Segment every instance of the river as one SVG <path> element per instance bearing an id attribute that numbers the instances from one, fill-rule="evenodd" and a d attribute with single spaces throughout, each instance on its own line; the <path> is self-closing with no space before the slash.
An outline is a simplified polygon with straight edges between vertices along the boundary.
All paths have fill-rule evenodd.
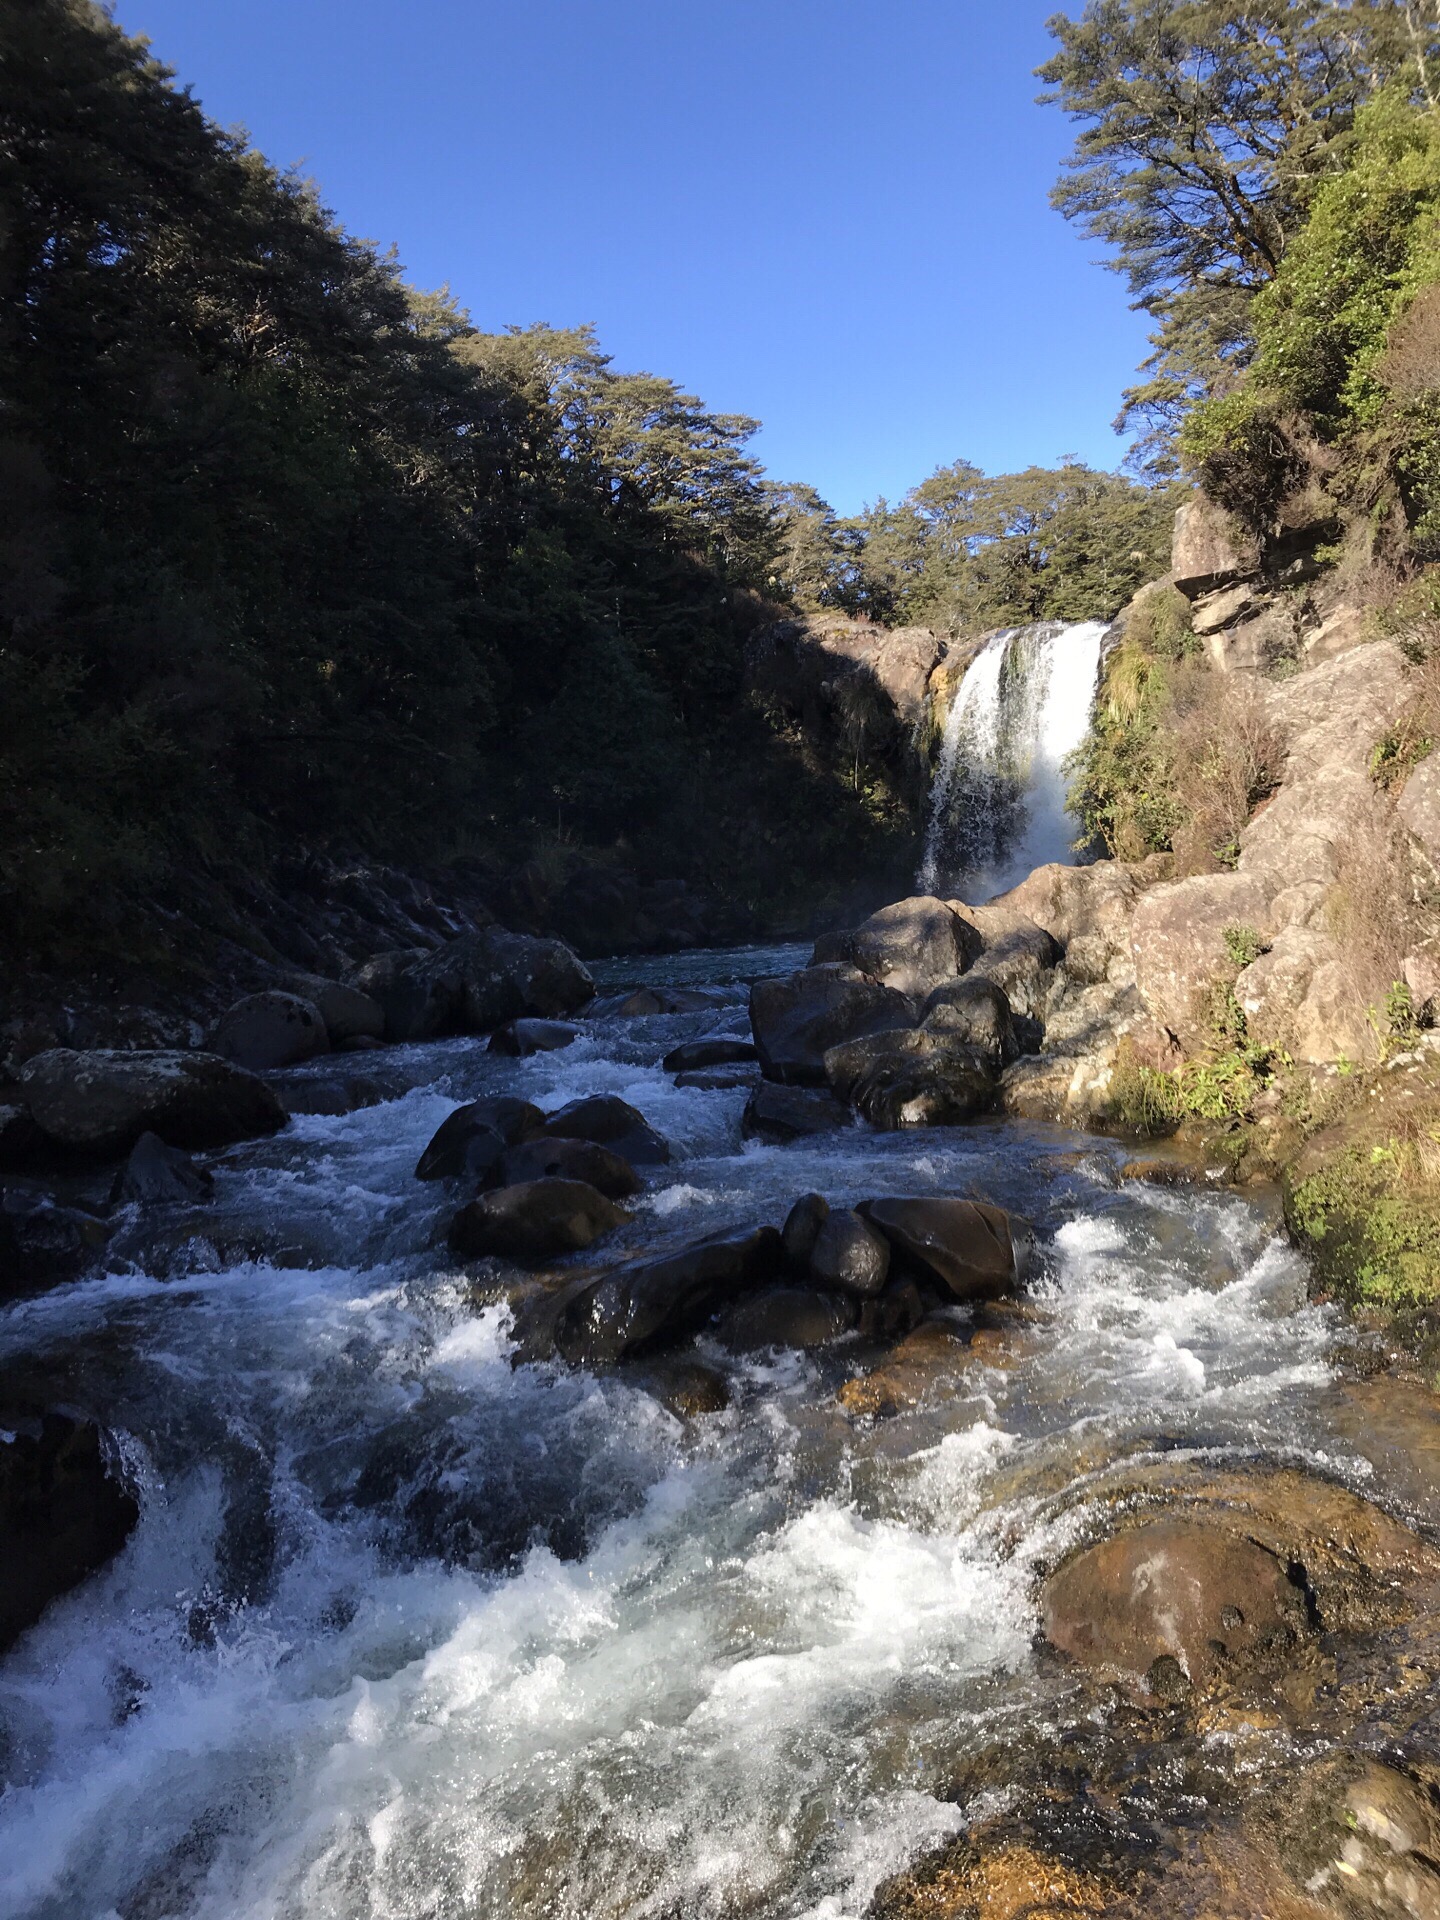
<path id="1" fill-rule="evenodd" d="M 106 1275 L 8 1306 L 0 1316 L 0 1377 L 43 1386 L 114 1428 L 142 1494 L 142 1521 L 118 1560 L 50 1611 L 0 1668 L 0 1909 L 14 1920 L 355 1920 L 859 1918 L 885 1875 L 1004 1799 L 1008 1753 L 1093 1717 L 1074 1679 L 1036 1646 L 1035 1577 L 1077 1534 L 1087 1476 L 1119 1456 L 1302 1461 L 1374 1491 L 1370 1467 L 1338 1437 L 1329 1411 L 1340 1321 L 1307 1302 L 1304 1270 L 1263 1197 L 1120 1180 L 1122 1144 L 1002 1121 L 939 1132 L 843 1134 L 781 1148 L 740 1141 L 744 1091 L 679 1090 L 657 1063 L 681 1039 L 747 1029 L 744 980 L 804 963 L 794 949 L 613 963 L 607 979 L 719 984 L 724 1002 L 705 1014 L 591 1021 L 567 1051 L 508 1061 L 462 1039 L 344 1061 L 388 1096 L 355 1113 L 297 1118 L 283 1134 L 219 1158 L 216 1199 L 178 1218 L 135 1220 L 116 1239 Z M 682 1420 L 639 1379 L 511 1364 L 502 1272 L 443 1251 L 451 1195 L 412 1178 L 421 1149 L 456 1102 L 504 1090 L 552 1108 L 585 1092 L 620 1093 L 673 1143 L 606 1258 L 784 1214 L 808 1188 L 841 1203 L 888 1192 L 983 1195 L 1034 1221 L 1039 1253 L 1022 1307 L 986 1311 L 987 1339 L 916 1408 L 870 1422 L 836 1404 L 837 1386 L 881 1357 L 853 1336 L 818 1355 L 701 1351 L 730 1381 L 726 1410 Z"/>

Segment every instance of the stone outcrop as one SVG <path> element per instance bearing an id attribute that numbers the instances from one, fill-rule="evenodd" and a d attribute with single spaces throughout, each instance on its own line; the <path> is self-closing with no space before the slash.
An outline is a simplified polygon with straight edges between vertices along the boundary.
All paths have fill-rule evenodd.
<path id="1" fill-rule="evenodd" d="M 1174 587 L 1193 601 L 1229 588 L 1259 572 L 1260 556 L 1257 544 L 1217 505 L 1198 494 L 1177 510 L 1172 550 L 1171 570 Z"/>
<path id="2" fill-rule="evenodd" d="M 877 912 L 851 932 L 824 935 L 816 946 L 812 963 L 845 962 L 870 979 L 916 1001 L 921 1001 L 937 987 L 955 978 L 980 957 L 985 940 L 964 910 L 931 896 L 918 896 L 897 902 Z"/>
<path id="3" fill-rule="evenodd" d="M 877 718 L 888 723 L 897 734 L 911 735 L 923 719 L 931 675 L 944 656 L 946 642 L 932 630 L 918 627 L 891 629 L 839 616 L 816 616 L 805 621 L 780 621 L 755 633 L 746 648 L 746 668 L 750 689 L 794 714 L 814 735 L 843 722 L 844 703 L 865 697 Z"/>
<path id="4" fill-rule="evenodd" d="M 896 990 L 872 979 L 844 961 L 817 964 L 791 977 L 756 981 L 750 992 L 750 1013 L 758 1055 L 767 1078 L 789 1084 L 823 1086 L 826 1082 L 825 1056 L 833 1047 L 875 1033 L 914 1026 L 916 1014 L 914 1003 Z"/>

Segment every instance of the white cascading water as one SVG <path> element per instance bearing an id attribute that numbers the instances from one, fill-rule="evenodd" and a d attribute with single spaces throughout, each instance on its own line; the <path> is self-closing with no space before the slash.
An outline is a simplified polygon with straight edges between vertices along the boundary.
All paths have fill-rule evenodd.
<path id="1" fill-rule="evenodd" d="M 1065 760 L 1083 741 L 1093 703 L 1107 623 L 1091 621 L 1068 625 L 1050 623 L 1000 631 L 991 638 L 969 666 L 948 716 L 933 788 L 918 889 L 980 901 L 1009 889 L 1040 863 L 1071 860 L 1078 825 L 1066 806 Z"/>

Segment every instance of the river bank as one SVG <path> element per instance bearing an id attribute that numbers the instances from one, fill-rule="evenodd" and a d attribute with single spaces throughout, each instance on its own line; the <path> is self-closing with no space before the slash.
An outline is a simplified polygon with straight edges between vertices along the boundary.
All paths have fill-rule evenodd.
<path id="1" fill-rule="evenodd" d="M 748 977 L 791 975 L 804 951 L 620 961 L 596 983 L 613 999 L 564 1049 L 515 1060 L 461 1036 L 366 1057 L 379 1097 L 349 1113 L 296 1115 L 282 1132 L 213 1157 L 214 1198 L 129 1217 L 96 1274 L 0 1310 L 0 1376 L 7 1392 L 56 1395 L 114 1437 L 140 1516 L 120 1556 L 50 1609 L 0 1667 L 7 1789 L 0 1801 L 8 1905 L 15 1913 L 349 1913 L 863 1915 L 1032 1912 L 1047 1885 L 1061 1911 L 1200 1911 L 1223 1882 L 1230 1912 L 1273 1915 L 1275 1885 L 1293 1886 L 1293 1914 L 1352 1910 L 1304 1886 L 1359 1783 L 1422 1808 L 1436 1750 L 1428 1594 L 1435 1523 L 1434 1409 L 1336 1309 L 1313 1305 L 1273 1197 L 1142 1177 L 1127 1144 L 1014 1119 L 888 1132 L 852 1126 L 778 1145 L 741 1137 L 749 1087 L 684 1086 L 660 1064 L 679 1045 L 750 1030 Z M 782 1220 L 807 1190 L 839 1207 L 887 1193 L 981 1197 L 1034 1224 L 1036 1261 L 1019 1296 L 935 1310 L 900 1342 L 840 1329 L 815 1344 L 775 1347 L 702 1331 L 661 1366 L 512 1365 L 514 1266 L 444 1250 L 458 1188 L 413 1178 L 420 1151 L 457 1102 L 504 1095 L 552 1112 L 583 1096 L 619 1096 L 669 1142 L 601 1262 L 674 1254 L 700 1237 Z M 1142 1522 L 1201 1514 L 1211 1545 L 1241 1531 L 1306 1599 L 1291 1627 L 1256 1652 L 1172 1683 L 1062 1655 L 1045 1631 L 1055 1572 Z M 623 988 L 706 994 L 688 1013 L 620 1013 Z M 1315 1813 L 1299 1838 L 1274 1813 L 1277 1789 Z M 298 1087 L 336 1071 L 319 1060 L 274 1076 Z M 1354 1754 L 1384 1755 L 1379 1787 Z M 598 1249 L 544 1271 L 594 1267 Z"/>

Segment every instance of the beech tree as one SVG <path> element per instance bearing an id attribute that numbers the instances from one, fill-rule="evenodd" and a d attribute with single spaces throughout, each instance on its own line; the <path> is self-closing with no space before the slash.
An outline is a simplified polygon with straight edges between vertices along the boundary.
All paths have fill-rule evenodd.
<path id="1" fill-rule="evenodd" d="M 1290 238 L 1303 223 L 1321 183 L 1343 165 L 1359 106 L 1385 78 L 1406 71 L 1422 91 L 1433 91 L 1440 40 L 1436 0 L 1092 0 L 1078 20 L 1058 14 L 1048 23 L 1060 49 L 1037 73 L 1049 88 L 1041 100 L 1062 106 L 1082 127 L 1052 199 L 1059 210 L 1112 250 L 1111 266 L 1126 275 L 1136 304 L 1157 322 L 1145 381 L 1128 392 L 1116 427 L 1143 429 L 1138 459 L 1160 471 L 1174 471 L 1172 441 L 1181 416 L 1196 399 L 1225 390 L 1247 363 L 1252 349 L 1251 302 L 1278 270 Z"/>

